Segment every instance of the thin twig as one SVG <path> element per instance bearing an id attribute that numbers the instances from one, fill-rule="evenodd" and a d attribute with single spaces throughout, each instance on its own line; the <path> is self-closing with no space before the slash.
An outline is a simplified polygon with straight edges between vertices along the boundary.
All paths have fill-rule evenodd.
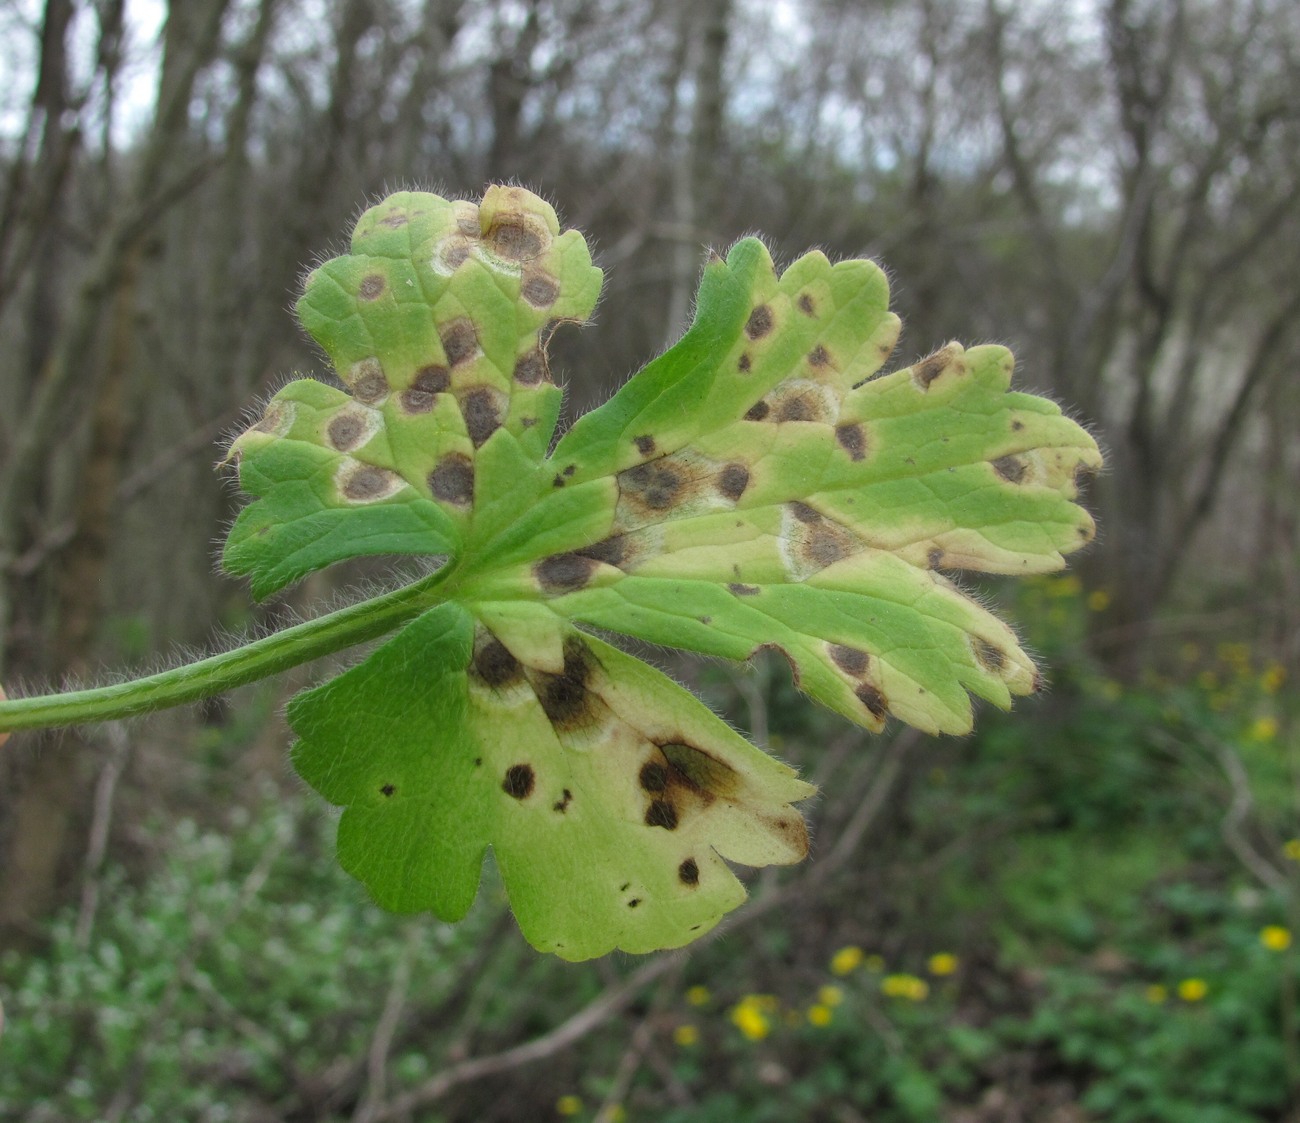
<path id="1" fill-rule="evenodd" d="M 371 1123 L 373 1110 L 384 1099 L 389 1055 L 408 997 L 412 963 L 418 938 L 422 938 L 421 929 L 412 925 L 400 956 L 394 967 L 390 986 L 367 1053 L 367 1088 L 353 1116 L 353 1123 Z"/>
<path id="2" fill-rule="evenodd" d="M 131 746 L 123 721 L 112 721 L 104 726 L 103 735 L 110 745 L 110 751 L 96 783 L 88 845 L 83 865 L 83 884 L 74 935 L 74 946 L 82 952 L 88 947 L 100 896 L 100 873 L 104 861 L 112 818 L 115 790 L 128 761 Z"/>

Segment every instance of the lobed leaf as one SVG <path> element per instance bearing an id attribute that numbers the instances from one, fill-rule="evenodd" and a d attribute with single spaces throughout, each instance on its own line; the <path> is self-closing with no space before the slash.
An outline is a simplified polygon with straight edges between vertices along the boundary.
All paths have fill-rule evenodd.
<path id="1" fill-rule="evenodd" d="M 1005 706 L 1040 680 L 1011 630 L 955 583 L 960 570 L 1010 574 L 1053 571 L 1094 533 L 1077 502 L 1078 478 L 1101 465 L 1095 442 L 1048 400 L 1010 391 L 1011 357 L 1004 348 L 948 346 L 906 369 L 881 374 L 900 332 L 883 274 L 873 263 L 805 255 L 778 277 L 764 245 L 749 238 L 706 266 L 693 325 L 683 338 L 549 448 L 561 399 L 544 361 L 549 323 L 588 315 L 601 281 L 579 234 L 561 233 L 548 205 L 519 188 L 490 188 L 479 206 L 412 192 L 392 197 L 361 217 L 348 253 L 311 274 L 298 311 L 347 389 L 299 379 L 274 396 L 262 420 L 232 445 L 244 488 L 256 497 L 233 526 L 224 561 L 263 596 L 322 566 L 359 554 L 427 554 L 450 558 L 437 592 L 444 598 L 355 667 L 291 703 L 295 765 L 307 781 L 343 808 L 339 857 L 384 906 L 460 918 L 474 900 L 485 850 L 492 846 L 522 931 L 537 946 L 569 958 L 677 946 L 706 930 L 745 896 L 728 865 L 796 862 L 808 849 L 804 824 L 791 806 L 813 790 L 659 673 L 574 626 L 585 625 L 737 660 L 769 647 L 784 652 L 805 692 L 854 721 L 878 730 L 890 713 L 926 731 L 963 732 L 971 726 L 971 694 Z"/>

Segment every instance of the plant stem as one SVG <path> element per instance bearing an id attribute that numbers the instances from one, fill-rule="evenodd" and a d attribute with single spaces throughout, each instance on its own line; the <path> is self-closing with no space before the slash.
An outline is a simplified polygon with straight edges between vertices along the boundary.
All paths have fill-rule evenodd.
<path id="1" fill-rule="evenodd" d="M 276 632 L 238 648 L 143 678 L 85 690 L 0 701 L 0 733 L 25 729 L 70 725 L 118 719 L 198 701 L 384 635 L 442 601 L 438 587 L 447 574 L 444 570 L 388 593 Z"/>

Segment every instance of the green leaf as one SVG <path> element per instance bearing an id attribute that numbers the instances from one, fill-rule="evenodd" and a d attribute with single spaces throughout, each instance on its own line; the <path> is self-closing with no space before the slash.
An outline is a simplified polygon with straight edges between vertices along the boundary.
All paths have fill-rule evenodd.
<path id="1" fill-rule="evenodd" d="M 1092 438 L 1046 399 L 1009 391 L 1012 356 L 1002 347 L 950 345 L 906 369 L 878 374 L 899 333 L 882 271 L 867 261 L 832 264 L 819 252 L 801 258 L 778 279 L 764 245 L 750 238 L 707 267 L 694 324 L 684 339 L 566 433 L 550 460 L 559 497 L 541 503 L 484 551 L 510 563 L 482 575 L 468 595 L 499 603 L 539 598 L 570 619 L 660 643 L 739 660 L 772 646 L 786 654 L 804 691 L 856 722 L 878 730 L 890 713 L 928 732 L 962 733 L 971 727 L 970 693 L 1002 706 L 1037 687 L 1040 678 L 1011 631 L 955 582 L 956 570 L 1027 575 L 1061 568 L 1064 555 L 1092 539 L 1093 521 L 1075 502 L 1079 476 L 1095 471 L 1102 461 Z M 573 528 L 564 545 L 540 532 L 551 525 Z"/>
<path id="2" fill-rule="evenodd" d="M 294 380 L 271 399 L 261 420 L 232 444 L 230 458 L 239 462 L 242 487 L 262 500 L 246 509 L 231 530 L 223 562 L 230 572 L 252 575 L 254 595 L 264 597 L 320 567 L 360 554 L 455 554 L 475 503 L 477 451 L 498 431 L 507 432 L 534 463 L 542 458 L 552 439 L 563 393 L 550 379 L 543 342 L 556 321 L 586 319 L 594 306 L 602 281 L 582 237 L 574 231 L 561 234 L 553 208 L 520 187 L 492 187 L 478 206 L 419 192 L 397 193 L 364 214 L 353 231 L 350 254 L 328 261 L 310 274 L 296 310 L 304 326 L 327 354 L 347 393 L 311 380 Z"/>
<path id="3" fill-rule="evenodd" d="M 693 326 L 680 341 L 551 446 L 561 395 L 546 371 L 544 344 L 552 321 L 586 317 L 601 283 L 580 235 L 560 232 L 553 210 L 522 188 L 490 188 L 479 207 L 415 192 L 393 196 L 360 218 L 348 253 L 311 274 L 298 314 L 328 355 L 347 392 L 305 379 L 289 384 L 232 447 L 244 488 L 256 497 L 233 526 L 224 561 L 264 596 L 318 568 L 358 554 L 423 554 L 449 559 L 423 601 L 430 608 L 352 669 L 291 703 L 295 766 L 343 814 L 339 858 L 384 906 L 460 918 L 474 901 L 485 851 L 491 845 L 522 931 L 538 947 L 572 958 L 680 945 L 706 930 L 745 896 L 726 860 L 755 865 L 797 861 L 807 852 L 806 830 L 791 805 L 813 789 L 736 734 L 662 674 L 580 629 L 583 625 L 737 660 L 770 646 L 786 654 L 804 691 L 854 721 L 877 730 L 890 713 L 929 732 L 969 729 L 972 693 L 1002 706 L 1037 687 L 1038 674 L 1011 631 L 955 583 L 958 570 L 1011 574 L 1053 571 L 1094 532 L 1077 499 L 1077 478 L 1101 465 L 1095 442 L 1048 400 L 1009 391 L 1012 362 L 1004 348 L 948 346 L 907 369 L 880 373 L 899 335 L 883 273 L 872 263 L 803 256 L 778 278 L 764 245 L 749 238 L 706 267 Z"/>
<path id="4" fill-rule="evenodd" d="M 301 738 L 293 754 L 298 772 L 328 799 L 347 806 L 339 830 L 339 859 L 384 906 L 399 911 L 430 909 L 448 921 L 462 918 L 475 897 L 485 849 L 491 843 L 521 929 L 536 948 L 582 960 L 617 948 L 640 953 L 695 939 L 744 898 L 744 890 L 722 858 L 754 865 L 799 860 L 808 850 L 803 820 L 787 804 L 812 792 L 792 771 L 754 748 L 686 692 L 640 661 L 551 619 L 564 659 L 558 674 L 524 663 L 462 607 L 448 603 L 421 616 L 357 667 L 294 700 L 288 717 Z"/>

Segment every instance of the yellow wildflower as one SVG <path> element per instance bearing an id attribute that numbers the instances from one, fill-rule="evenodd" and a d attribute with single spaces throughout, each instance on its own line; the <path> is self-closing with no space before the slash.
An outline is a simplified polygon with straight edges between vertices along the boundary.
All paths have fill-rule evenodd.
<path id="1" fill-rule="evenodd" d="M 1095 589 L 1089 593 L 1086 603 L 1090 612 L 1099 613 L 1105 611 L 1109 606 L 1111 602 L 1111 597 L 1108 591 L 1104 589 Z"/>
<path id="2" fill-rule="evenodd" d="M 864 956 L 862 949 L 856 946 L 845 946 L 835 952 L 830 961 L 830 969 L 835 975 L 846 976 L 850 974 L 863 962 Z"/>
<path id="3" fill-rule="evenodd" d="M 707 987 L 700 985 L 689 987 L 685 993 L 686 1000 L 691 1006 L 700 1007 L 705 1005 L 710 1001 L 711 995 Z"/>
<path id="4" fill-rule="evenodd" d="M 697 1044 L 699 1040 L 699 1030 L 694 1024 L 684 1023 L 675 1028 L 673 1034 L 674 1043 L 682 1047 L 691 1047 Z"/>
<path id="5" fill-rule="evenodd" d="M 814 1004 L 807 1010 L 807 1018 L 810 1024 L 817 1027 L 826 1027 L 833 1021 L 833 1011 L 829 1006 L 821 1004 Z"/>
<path id="6" fill-rule="evenodd" d="M 918 977 L 907 974 L 891 974 L 882 979 L 881 986 L 882 993 L 889 997 L 905 998 L 912 1001 L 922 1001 L 928 997 L 929 989 L 928 983 Z"/>
<path id="7" fill-rule="evenodd" d="M 1263 928 L 1259 935 L 1260 941 L 1263 946 L 1271 951 L 1280 952 L 1290 947 L 1292 940 L 1292 934 L 1288 928 L 1278 925 L 1270 925 Z"/>
<path id="8" fill-rule="evenodd" d="M 1150 984 L 1145 989 L 1145 997 L 1148 1002 L 1154 1005 L 1164 1004 L 1168 997 L 1168 991 L 1166 987 L 1160 984 Z"/>
<path id="9" fill-rule="evenodd" d="M 928 961 L 928 971 L 935 976 L 945 976 L 952 975 L 957 970 L 958 960 L 956 956 L 950 953 L 938 953 L 930 957 Z"/>
<path id="10" fill-rule="evenodd" d="M 1261 677 L 1261 686 L 1266 693 L 1273 694 L 1280 688 L 1286 677 L 1285 667 L 1276 662 L 1271 662 Z"/>
<path id="11" fill-rule="evenodd" d="M 1261 716 L 1253 721 L 1247 733 L 1252 740 L 1263 742 L 1272 741 L 1277 736 L 1279 725 L 1277 719 L 1272 716 Z"/>
<path id="12" fill-rule="evenodd" d="M 1050 596 L 1066 598 L 1078 595 L 1082 590 L 1082 583 L 1077 575 L 1070 574 L 1055 579 L 1051 579 L 1048 591 Z"/>
<path id="13" fill-rule="evenodd" d="M 840 1005 L 843 1000 L 843 992 L 841 988 L 834 986 L 821 986 L 818 991 L 818 1002 L 823 1005 L 829 1007 L 834 1007 Z"/>
<path id="14" fill-rule="evenodd" d="M 1300 862 L 1300 838 L 1287 840 L 1283 847 L 1283 851 L 1286 858 L 1293 861 Z"/>
<path id="15" fill-rule="evenodd" d="M 1207 983 L 1199 978 L 1194 977 L 1181 980 L 1177 986 L 1177 994 L 1183 1001 L 1191 1003 L 1199 1002 L 1207 996 L 1209 988 Z"/>
<path id="16" fill-rule="evenodd" d="M 770 1033 L 771 1023 L 758 1000 L 760 996 L 746 996 L 731 1011 L 731 1020 L 744 1036 L 751 1041 L 761 1041 Z"/>
<path id="17" fill-rule="evenodd" d="M 571 1094 L 564 1094 L 557 1099 L 555 1107 L 557 1114 L 567 1117 L 576 1116 L 583 1110 L 583 1102 L 579 1096 Z"/>

